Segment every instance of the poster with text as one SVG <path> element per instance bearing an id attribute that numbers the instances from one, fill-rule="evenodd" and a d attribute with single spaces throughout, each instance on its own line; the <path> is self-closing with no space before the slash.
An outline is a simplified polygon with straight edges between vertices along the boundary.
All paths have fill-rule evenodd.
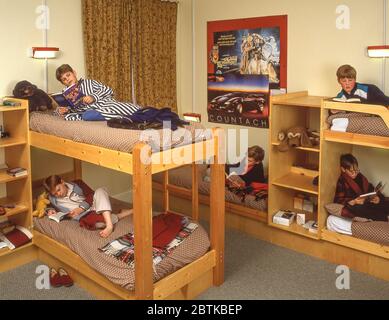
<path id="1" fill-rule="evenodd" d="M 264 128 L 268 128 L 268 96 L 264 90 L 275 89 L 286 89 L 287 33 L 287 16 L 277 16 L 208 22 L 208 43 L 207 47 L 208 61 L 208 120 L 212 122 L 237 124 Z M 259 95 L 256 100 L 246 96 L 250 93 Z M 235 98 L 230 102 L 228 97 Z M 239 91 L 241 97 L 236 97 Z"/>

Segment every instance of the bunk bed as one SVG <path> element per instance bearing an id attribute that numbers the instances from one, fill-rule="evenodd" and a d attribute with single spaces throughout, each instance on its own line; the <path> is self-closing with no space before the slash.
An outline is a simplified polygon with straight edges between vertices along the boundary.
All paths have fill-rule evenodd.
<path id="1" fill-rule="evenodd" d="M 210 200 L 209 196 L 210 192 L 210 182 L 204 180 L 206 173 L 207 165 L 188 165 L 170 171 L 168 177 L 164 177 L 162 174 L 158 174 L 153 177 L 153 189 L 159 191 L 165 192 L 164 185 L 164 179 L 168 180 L 166 187 L 170 195 L 176 197 L 187 200 L 195 199 L 196 195 L 193 189 L 198 188 L 198 202 L 204 205 L 210 205 Z M 267 197 L 262 199 L 258 199 L 253 195 L 248 194 L 242 197 L 234 193 L 226 188 L 225 193 L 225 205 L 226 211 L 258 221 L 266 223 L 267 221 Z"/>
<path id="2" fill-rule="evenodd" d="M 35 229 L 33 242 L 39 249 L 38 257 L 42 261 L 54 266 L 60 264 L 66 264 L 76 282 L 92 292 L 102 298 L 147 299 L 191 299 L 211 286 L 223 284 L 224 278 L 224 155 L 223 130 L 214 128 L 210 137 L 203 137 L 191 143 L 160 151 L 152 151 L 152 146 L 144 142 L 137 142 L 131 146 L 131 150 L 121 151 L 86 142 L 75 141 L 66 137 L 51 134 L 40 129 L 31 130 L 30 124 L 29 142 L 31 146 L 73 158 L 74 162 L 73 179 L 82 179 L 82 171 L 81 162 L 84 161 L 132 175 L 133 195 L 133 227 L 135 238 L 135 291 L 130 291 L 110 281 L 92 268 L 78 255 L 66 246 Z M 210 235 L 210 249 L 201 257 L 154 283 L 153 278 L 152 243 L 152 175 L 161 172 L 167 177 L 167 171 L 188 164 L 194 164 L 210 159 L 214 160 L 211 164 L 211 176 L 212 180 L 210 195 L 211 200 Z M 198 192 L 193 191 L 192 219 L 198 220 Z M 169 212 L 168 194 L 166 179 L 163 184 L 164 194 L 164 211 Z M 72 126 L 70 133 L 74 132 L 80 137 L 79 131 L 74 126 L 81 125 L 62 121 L 61 126 Z M 96 132 L 101 129 L 94 128 L 90 130 Z M 31 119 L 35 116 L 32 112 Z"/>
<path id="3" fill-rule="evenodd" d="M 321 185 L 321 196 L 323 205 L 320 213 L 321 225 L 325 225 L 329 214 L 335 214 L 328 209 L 328 205 L 333 201 L 333 197 L 335 193 L 336 182 L 339 174 L 338 170 L 333 170 L 339 166 L 339 159 L 341 154 L 352 152 L 354 146 L 370 147 L 389 150 L 389 136 L 385 136 L 385 130 L 389 130 L 389 111 L 385 106 L 375 105 L 337 102 L 329 100 L 323 100 L 322 107 L 322 115 L 321 134 L 323 154 L 321 176 L 326 178 Z M 387 226 L 381 226 L 382 222 L 363 222 L 353 221 L 352 224 L 353 235 L 340 234 L 327 228 L 321 229 L 321 238 L 326 241 L 384 258 L 389 260 L 389 252 Z M 357 118 L 367 120 L 369 124 L 373 123 L 381 128 L 378 133 L 382 135 L 374 134 L 375 130 L 364 129 L 358 132 L 342 132 L 330 130 L 331 123 L 327 120 L 334 116 L 329 116 L 329 110 L 335 110 L 340 111 L 334 114 L 344 118 L 344 116 L 358 114 Z M 377 231 L 374 236 L 370 236 L 371 229 L 368 224 L 377 224 L 377 229 L 385 233 L 380 236 Z"/>

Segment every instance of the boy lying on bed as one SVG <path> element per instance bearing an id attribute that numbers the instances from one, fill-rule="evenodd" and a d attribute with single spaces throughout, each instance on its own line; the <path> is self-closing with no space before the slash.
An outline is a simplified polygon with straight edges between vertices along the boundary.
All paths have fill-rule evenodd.
<path id="1" fill-rule="evenodd" d="M 374 187 L 360 171 L 358 167 L 358 160 L 351 154 L 343 154 L 340 159 L 340 164 L 341 174 L 337 182 L 336 191 L 334 199 L 335 203 L 343 204 L 345 206 L 342 212 L 342 216 L 350 218 L 359 217 L 370 219 L 374 221 L 388 221 L 389 209 L 389 203 L 385 198 L 383 194 L 378 191 L 375 195 L 367 197 L 359 197 L 362 195 L 374 191 Z"/>
<path id="2" fill-rule="evenodd" d="M 66 86 L 64 91 L 74 84 L 79 84 L 79 88 L 84 96 L 82 98 L 82 102 L 74 107 L 74 110 L 69 111 L 68 107 L 61 107 L 57 108 L 57 114 L 64 116 L 65 120 L 69 120 L 73 121 L 78 120 L 108 120 L 113 118 L 117 118 L 123 115 L 131 115 L 141 108 L 139 106 L 128 102 L 126 103 L 116 101 L 113 97 L 113 90 L 107 86 L 95 80 L 87 79 L 77 79 L 77 74 L 69 64 L 64 64 L 56 69 L 56 79 Z"/>
<path id="3" fill-rule="evenodd" d="M 93 195 L 93 203 L 91 207 L 88 202 L 87 202 L 82 190 L 77 184 L 65 182 L 62 178 L 56 175 L 52 175 L 45 179 L 43 186 L 49 194 L 49 200 L 54 209 L 48 209 L 46 214 L 50 215 L 54 214 L 58 211 L 66 213 L 68 211 L 68 216 L 76 220 L 79 220 L 83 214 L 90 210 L 94 210 L 98 214 L 102 214 L 105 222 L 105 228 L 100 232 L 100 236 L 106 238 L 113 232 L 113 220 L 111 216 L 112 211 L 108 193 L 104 188 L 98 188 Z M 131 214 L 132 214 L 132 209 L 124 209 L 118 214 L 116 214 L 115 223 L 119 220 Z"/>

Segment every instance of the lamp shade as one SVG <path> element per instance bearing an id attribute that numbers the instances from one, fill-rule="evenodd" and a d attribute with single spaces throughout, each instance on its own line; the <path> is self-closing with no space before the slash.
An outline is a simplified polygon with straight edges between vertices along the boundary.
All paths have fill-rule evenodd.
<path id="1" fill-rule="evenodd" d="M 59 48 L 55 47 L 33 47 L 32 50 L 32 58 L 40 59 L 44 59 L 46 58 L 50 59 L 51 58 L 55 58 L 57 53 L 59 50 Z"/>
<path id="2" fill-rule="evenodd" d="M 389 57 L 389 45 L 383 45 L 381 46 L 369 46 L 367 47 L 368 55 L 369 57 L 373 57 L 380 58 Z"/>

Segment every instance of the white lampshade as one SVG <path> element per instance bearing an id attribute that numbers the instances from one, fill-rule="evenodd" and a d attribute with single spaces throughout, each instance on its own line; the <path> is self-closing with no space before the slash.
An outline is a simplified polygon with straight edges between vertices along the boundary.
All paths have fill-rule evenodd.
<path id="1" fill-rule="evenodd" d="M 33 47 L 32 49 L 32 53 L 31 57 L 33 58 L 40 59 L 46 59 L 56 58 L 56 56 L 59 50 L 59 48 L 55 47 Z"/>
<path id="2" fill-rule="evenodd" d="M 371 57 L 376 58 L 380 58 L 389 57 L 389 45 L 385 45 L 381 46 L 368 46 L 367 48 L 368 52 L 368 56 Z"/>

